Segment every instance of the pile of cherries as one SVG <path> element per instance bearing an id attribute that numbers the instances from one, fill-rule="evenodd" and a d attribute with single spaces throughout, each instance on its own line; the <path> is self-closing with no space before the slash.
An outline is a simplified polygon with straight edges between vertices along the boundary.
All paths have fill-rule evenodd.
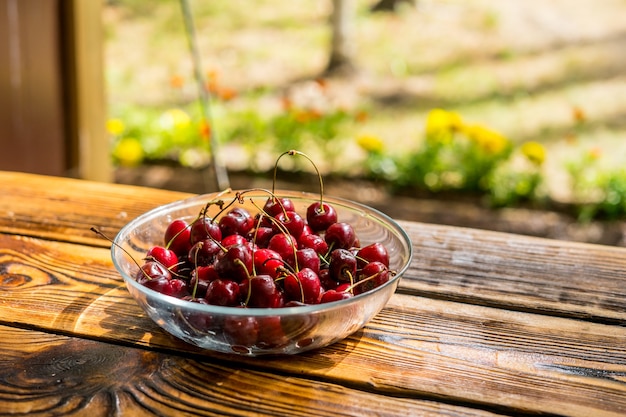
<path id="1" fill-rule="evenodd" d="M 319 200 L 310 204 L 304 213 L 298 213 L 291 199 L 274 195 L 273 191 L 255 189 L 238 192 L 233 200 L 227 203 L 219 199 L 208 202 L 194 220 L 177 219 L 171 222 L 165 231 L 162 245 L 154 246 L 148 251 L 135 278 L 139 283 L 163 294 L 199 303 L 223 306 L 258 308 L 276 308 L 324 303 L 347 299 L 371 290 L 387 282 L 396 272 L 389 269 L 389 253 L 382 243 L 373 243 L 362 247 L 352 225 L 339 221 L 336 210 L 323 199 L 323 190 Z M 250 198 L 251 204 L 258 208 L 258 214 L 253 215 L 242 205 L 251 191 L 264 191 L 268 196 L 259 204 Z M 217 211 L 212 217 L 208 214 Z"/>

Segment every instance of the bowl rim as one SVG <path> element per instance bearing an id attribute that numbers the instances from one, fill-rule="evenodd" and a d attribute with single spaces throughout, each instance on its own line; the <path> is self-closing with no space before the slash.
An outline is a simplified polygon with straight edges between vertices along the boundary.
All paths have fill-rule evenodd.
<path id="1" fill-rule="evenodd" d="M 240 192 L 246 191 L 247 195 L 254 191 L 265 193 L 251 197 L 268 197 L 267 190 L 256 188 L 243 190 L 229 190 L 195 195 L 156 207 L 134 218 L 121 228 L 114 238 L 110 250 L 112 260 L 116 269 L 126 283 L 138 291 L 158 300 L 163 303 L 197 312 L 219 315 L 264 317 L 269 316 L 292 316 L 306 314 L 327 312 L 357 303 L 391 286 L 395 286 L 410 266 L 413 256 L 412 242 L 406 231 L 392 218 L 379 210 L 358 202 L 339 197 L 329 196 L 324 196 L 324 202 L 332 202 L 377 222 L 397 236 L 407 250 L 405 263 L 399 267 L 394 276 L 382 285 L 364 293 L 347 299 L 323 303 L 289 307 L 269 308 L 260 308 L 254 307 L 246 308 L 196 303 L 170 296 L 151 289 L 137 282 L 133 277 L 126 274 L 116 256 L 128 256 L 119 246 L 123 237 L 148 219 L 165 215 L 175 209 L 180 210 L 198 206 L 199 209 L 211 199 L 231 194 L 233 198 Z M 302 200 L 320 200 L 319 194 L 302 191 L 276 189 L 272 193 L 277 197 L 296 198 Z"/>

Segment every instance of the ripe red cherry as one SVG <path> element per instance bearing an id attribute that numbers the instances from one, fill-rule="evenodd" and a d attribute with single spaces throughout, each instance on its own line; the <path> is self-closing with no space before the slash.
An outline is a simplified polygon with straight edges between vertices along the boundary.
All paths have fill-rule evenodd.
<path id="1" fill-rule="evenodd" d="M 356 241 L 356 234 L 353 228 L 350 224 L 343 222 L 337 222 L 329 226 L 326 231 L 324 236 L 327 243 L 331 248 L 336 249 L 340 248 L 343 249 L 350 249 Z"/>
<path id="2" fill-rule="evenodd" d="M 289 235 L 283 234 L 276 234 L 269 240 L 268 248 L 275 251 L 280 255 L 282 259 L 288 262 L 293 262 L 296 249 L 297 251 L 297 243 L 296 239 Z"/>
<path id="3" fill-rule="evenodd" d="M 146 261 L 141 267 L 136 276 L 136 281 L 144 285 L 148 281 L 164 278 L 166 280 L 170 280 L 172 276 L 169 270 L 165 266 L 158 262 L 154 261 Z"/>
<path id="4" fill-rule="evenodd" d="M 199 266 L 193 269 L 191 273 L 191 277 L 189 285 L 192 293 L 196 298 L 204 297 L 206 295 L 207 289 L 210 283 L 218 278 L 218 276 L 213 265 L 208 265 L 206 266 Z"/>
<path id="5" fill-rule="evenodd" d="M 220 277 L 240 282 L 247 279 L 252 270 L 253 261 L 252 260 L 252 252 L 247 245 L 233 245 L 225 252 L 220 252 L 216 258 L 215 263 L 215 268 Z"/>
<path id="6" fill-rule="evenodd" d="M 284 279 L 285 292 L 289 300 L 298 301 L 307 304 L 319 304 L 322 294 L 322 289 L 319 277 L 315 272 L 308 268 L 304 268 L 294 274 L 290 274 Z"/>
<path id="7" fill-rule="evenodd" d="M 224 334 L 227 341 L 232 345 L 233 350 L 239 351 L 238 347 L 241 346 L 245 348 L 252 346 L 255 344 L 258 338 L 259 326 L 255 317 L 245 316 L 246 317 L 230 316 L 224 320 Z M 246 348 L 241 350 L 245 352 Z"/>
<path id="8" fill-rule="evenodd" d="M 176 272 L 179 261 L 178 257 L 174 251 L 170 249 L 167 249 L 161 246 L 154 246 L 147 252 L 146 259 L 151 260 L 158 262 L 164 266 L 172 272 Z"/>
<path id="9" fill-rule="evenodd" d="M 276 347 L 286 344 L 289 342 L 282 327 L 281 318 L 278 316 L 266 316 L 264 317 L 257 317 L 258 327 L 258 336 L 256 344 L 258 347 L 265 349 Z"/>
<path id="10" fill-rule="evenodd" d="M 294 211 L 288 211 L 284 212 L 280 211 L 274 218 L 275 218 L 279 224 L 273 223 L 272 228 L 275 233 L 280 233 L 286 231 L 297 239 L 301 235 L 304 227 L 304 221 L 298 213 Z"/>
<path id="11" fill-rule="evenodd" d="M 249 241 L 254 243 L 257 246 L 263 248 L 267 248 L 270 238 L 275 234 L 273 228 L 268 226 L 260 226 L 250 231 L 247 237 Z"/>
<path id="12" fill-rule="evenodd" d="M 281 257 L 276 251 L 269 249 L 258 249 L 254 251 L 254 269 L 259 274 L 269 275 L 275 279 L 279 276 L 285 264 Z"/>
<path id="13" fill-rule="evenodd" d="M 369 291 L 382 285 L 388 281 L 391 275 L 391 273 L 387 267 L 381 262 L 374 261 L 376 262 L 371 262 L 363 267 L 359 272 L 357 276 L 357 285 L 354 286 L 354 291 L 355 295 L 361 294 L 365 292 Z"/>
<path id="14" fill-rule="evenodd" d="M 348 299 L 353 297 L 352 293 L 345 291 L 340 291 L 333 289 L 325 291 L 322 295 L 320 303 L 326 303 Z"/>
<path id="15" fill-rule="evenodd" d="M 302 236 L 298 239 L 298 247 L 301 249 L 306 248 L 310 248 L 316 251 L 317 255 L 325 256 L 328 251 L 328 245 L 322 236 L 315 234 L 311 234 Z"/>
<path id="16" fill-rule="evenodd" d="M 383 263 L 387 267 L 389 267 L 389 256 L 388 252 L 386 248 L 383 244 L 376 242 L 359 249 L 356 255 L 358 262 L 358 267 L 363 268 L 367 263 L 374 262 L 379 262 Z"/>
<path id="17" fill-rule="evenodd" d="M 155 278 L 145 281 L 143 285 L 162 294 L 172 296 L 178 298 L 182 298 L 189 295 L 187 283 L 180 279 L 170 279 L 168 280 L 163 277 L 158 277 L 160 278 Z"/>
<path id="18" fill-rule="evenodd" d="M 249 241 L 243 236 L 238 234 L 233 234 L 228 236 L 227 236 L 222 239 L 221 244 L 223 247 L 228 248 L 231 246 L 239 244 L 240 245 L 248 245 Z"/>
<path id="19" fill-rule="evenodd" d="M 204 216 L 197 219 L 191 224 L 190 235 L 190 240 L 192 245 L 200 241 L 208 239 L 212 239 L 218 242 L 222 240 L 222 233 L 220 228 L 218 224 L 214 220 L 209 217 Z"/>
<path id="20" fill-rule="evenodd" d="M 250 230 L 254 227 L 255 223 L 254 219 L 247 210 L 240 207 L 236 207 L 220 218 L 218 223 L 222 233 L 222 236 L 225 237 L 234 234 L 238 234 L 244 236 L 248 234 Z"/>
<path id="21" fill-rule="evenodd" d="M 297 269 L 302 270 L 300 269 L 306 268 L 310 269 L 317 274 L 319 273 L 321 264 L 320 259 L 317 253 L 314 249 L 308 248 L 305 248 L 296 250 L 297 265 Z M 296 268 L 295 263 L 292 267 Z"/>
<path id="22" fill-rule="evenodd" d="M 185 256 L 191 247 L 190 236 L 190 227 L 187 222 L 181 219 L 177 219 L 169 224 L 165 231 L 164 236 L 165 247 L 173 251 L 180 256 Z"/>
<path id="23" fill-rule="evenodd" d="M 238 283 L 230 280 L 217 279 L 211 282 L 210 282 L 206 290 L 205 299 L 209 304 L 223 306 L 237 306 L 240 302 L 240 288 Z"/>
<path id="24" fill-rule="evenodd" d="M 216 256 L 220 253 L 221 249 L 218 243 L 211 239 L 205 239 L 194 244 L 190 250 L 188 256 L 188 260 L 192 265 L 197 266 L 204 266 L 212 264 L 215 260 Z"/>
<path id="25" fill-rule="evenodd" d="M 328 268 L 324 268 L 322 269 L 321 269 L 318 275 L 319 275 L 320 281 L 322 286 L 325 290 L 334 289 L 335 289 L 340 285 L 338 281 L 334 279 L 330 276 L 330 273 Z"/>
<path id="26" fill-rule="evenodd" d="M 337 222 L 337 214 L 335 209 L 331 205 L 318 201 L 309 205 L 307 209 L 306 216 L 307 222 L 313 231 L 317 232 L 326 230 L 331 225 Z"/>
<path id="27" fill-rule="evenodd" d="M 353 253 L 345 249 L 334 249 L 330 255 L 329 272 L 332 279 L 341 282 L 348 282 L 352 283 L 356 277 L 357 263 L 356 258 Z"/>
<path id="28" fill-rule="evenodd" d="M 301 237 L 306 236 L 304 235 L 309 235 L 314 233 L 310 226 L 305 222 L 302 232 L 300 236 Z"/>
<path id="29" fill-rule="evenodd" d="M 286 211 L 295 211 L 295 206 L 292 201 L 288 198 L 283 198 L 269 197 L 264 206 L 262 210 L 270 216 L 274 217 L 281 212 Z"/>
<path id="30" fill-rule="evenodd" d="M 247 298 L 247 307 L 268 308 L 278 308 L 284 306 L 284 299 L 282 293 L 278 288 L 273 278 L 268 275 L 255 275 L 244 281 L 240 284 L 240 292 L 243 298 Z"/>

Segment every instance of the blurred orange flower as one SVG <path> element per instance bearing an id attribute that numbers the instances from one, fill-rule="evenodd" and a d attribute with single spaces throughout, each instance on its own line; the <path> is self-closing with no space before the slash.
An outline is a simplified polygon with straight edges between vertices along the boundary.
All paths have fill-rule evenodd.
<path id="1" fill-rule="evenodd" d="M 175 89 L 180 89 L 182 88 L 184 84 L 184 80 L 182 76 L 178 75 L 174 75 L 170 77 L 170 86 Z"/>

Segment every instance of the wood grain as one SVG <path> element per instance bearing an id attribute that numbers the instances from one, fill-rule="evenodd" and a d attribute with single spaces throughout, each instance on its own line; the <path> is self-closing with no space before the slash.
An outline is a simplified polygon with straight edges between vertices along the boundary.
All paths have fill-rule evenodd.
<path id="1" fill-rule="evenodd" d="M 544 313 L 619 324 L 626 324 L 626 249 L 615 247 L 545 239 L 463 228 L 406 222 L 400 222 L 412 239 L 414 251 L 414 258 L 409 270 L 401 283 L 401 290 L 406 293 L 419 294 L 469 303 L 496 306 L 503 308 Z"/>
<path id="2" fill-rule="evenodd" d="M 119 185 L 21 173 L 0 171 L 0 179 L 2 194 L 0 201 L 0 232 L 45 238 L 53 240 L 81 243 L 103 247 L 108 245 L 106 241 L 96 236 L 89 230 L 93 226 L 98 227 L 106 234 L 112 237 L 127 223 L 135 217 L 155 207 L 190 196 L 190 194 L 124 185 Z"/>
<path id="3" fill-rule="evenodd" d="M 198 416 L 252 416 L 256 415 L 325 416 L 359 416 L 375 414 L 381 416 L 437 415 L 487 417 L 497 415 L 488 411 L 427 400 L 389 397 L 295 375 L 270 374 L 227 363 L 210 362 L 94 341 L 0 326 L 0 351 L 4 354 L 0 360 L 0 413 L 36 416 L 61 415 L 114 415 L 151 416 L 155 415 Z"/>
<path id="4" fill-rule="evenodd" d="M 240 358 L 203 351 L 171 337 L 150 321 L 130 297 L 112 265 L 107 242 L 93 235 L 89 228 L 96 225 L 111 236 L 134 217 L 154 207 L 189 196 L 181 193 L 24 174 L 0 172 L 3 188 L 0 215 L 0 412 L 33 410 L 40 415 L 77 413 L 100 415 L 104 409 L 110 414 L 157 415 L 277 414 L 310 415 L 363 415 L 369 407 L 383 415 L 487 415 L 491 412 L 580 416 L 626 416 L 626 249 L 551 240 L 436 225 L 400 222 L 413 240 L 414 260 L 386 308 L 361 331 L 328 348 L 288 358 Z"/>
<path id="5" fill-rule="evenodd" d="M 291 376 L 305 375 L 316 380 L 399 397 L 442 399 L 451 403 L 477 404 L 486 409 L 496 407 L 528 413 L 543 412 L 576 416 L 595 415 L 623 415 L 626 411 L 626 327 L 527 313 L 401 294 L 396 294 L 385 309 L 362 331 L 331 347 L 295 357 L 257 360 L 237 359 L 249 369 Z M 232 358 L 205 352 L 170 337 L 153 324 L 126 293 L 111 265 L 106 249 L 13 236 L 0 235 L 0 298 L 3 304 L 0 314 L 0 323 L 13 326 L 125 344 L 173 353 L 182 352 L 193 356 L 228 361 Z"/>

